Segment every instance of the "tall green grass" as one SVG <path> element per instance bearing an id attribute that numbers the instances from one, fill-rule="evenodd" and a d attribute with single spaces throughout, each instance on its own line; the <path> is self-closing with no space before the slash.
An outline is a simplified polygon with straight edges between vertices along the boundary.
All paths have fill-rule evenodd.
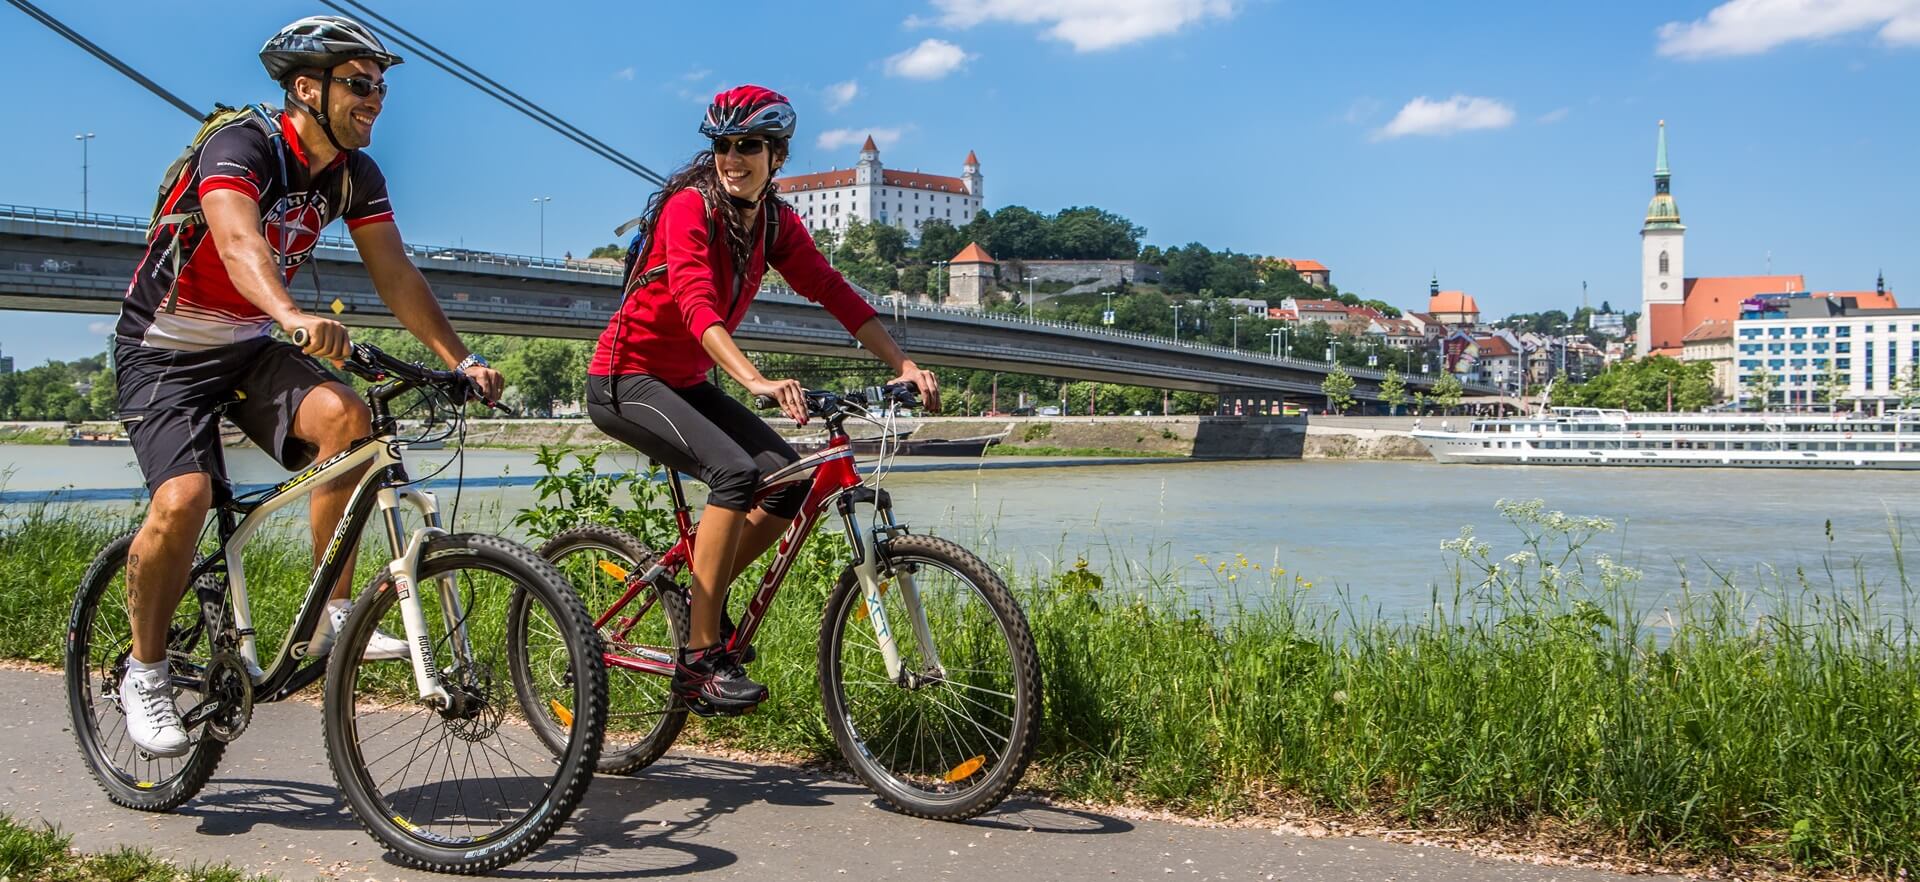
<path id="1" fill-rule="evenodd" d="M 76 854 L 71 849 L 71 837 L 49 828 L 23 824 L 6 815 L 0 815 L 0 879 L 19 880 L 55 880 L 59 882 L 265 882 L 266 876 L 250 876 L 228 865 L 197 865 L 183 868 L 156 857 L 146 850 L 127 848 L 91 855 Z"/>
<path id="2" fill-rule="evenodd" d="M 1447 544 L 1453 560 L 1423 612 L 1384 617 L 1337 593 L 1330 597 L 1277 565 L 1206 560 L 1212 583 L 1182 586 L 1174 577 L 1103 574 L 1081 565 L 1016 580 L 1044 664 L 1046 723 L 1029 782 L 1065 796 L 1224 814 L 1256 811 L 1280 802 L 1412 826 L 1495 828 L 1548 823 L 1671 858 L 1725 858 L 1890 875 L 1920 866 L 1920 660 L 1897 526 L 1892 532 L 1892 582 L 1875 588 L 1860 569 L 1786 575 L 1747 585 L 1724 573 L 1653 605 L 1636 602 L 1640 574 L 1586 547 L 1612 524 L 1546 511 L 1537 503 L 1502 504 L 1501 515 L 1518 537 L 1502 551 L 1468 530 Z M 752 716 L 700 723 L 694 736 L 832 761 L 838 755 L 821 718 L 814 664 L 819 612 L 843 561 L 838 536 L 822 533 L 811 544 L 759 638 L 756 671 L 774 697 Z M 56 663 L 71 591 L 92 552 L 126 524 L 76 510 L 29 508 L 0 514 L 0 654 Z M 256 614 L 289 616 L 307 570 L 304 537 L 286 533 L 248 562 L 255 589 Z M 552 507 L 572 502 L 559 475 Z M 540 523 L 543 530 L 566 526 L 562 515 Z"/>

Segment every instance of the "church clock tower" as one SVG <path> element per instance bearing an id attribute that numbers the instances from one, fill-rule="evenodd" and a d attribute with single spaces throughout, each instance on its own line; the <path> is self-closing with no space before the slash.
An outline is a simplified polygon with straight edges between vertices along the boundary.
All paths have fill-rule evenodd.
<path id="1" fill-rule="evenodd" d="M 1668 163 L 1664 121 L 1660 121 L 1654 178 L 1655 190 L 1642 226 L 1642 309 L 1638 325 L 1636 355 L 1645 357 L 1654 346 L 1652 317 L 1656 306 L 1673 306 L 1684 304 L 1684 227 L 1670 190 L 1671 173 Z"/>

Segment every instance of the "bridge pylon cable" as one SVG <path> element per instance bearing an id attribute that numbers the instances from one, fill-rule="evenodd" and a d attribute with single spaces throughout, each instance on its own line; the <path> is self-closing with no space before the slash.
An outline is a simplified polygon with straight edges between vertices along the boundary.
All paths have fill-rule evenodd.
<path id="1" fill-rule="evenodd" d="M 320 0 L 342 14 L 363 16 L 381 24 L 394 42 L 466 83 L 632 173 L 659 186 L 665 184 L 665 177 L 534 102 L 493 79 L 356 0 Z"/>
<path id="2" fill-rule="evenodd" d="M 110 66 L 197 121 L 204 118 L 205 112 L 194 107 L 52 16 L 25 0 L 8 0 L 9 3 Z"/>

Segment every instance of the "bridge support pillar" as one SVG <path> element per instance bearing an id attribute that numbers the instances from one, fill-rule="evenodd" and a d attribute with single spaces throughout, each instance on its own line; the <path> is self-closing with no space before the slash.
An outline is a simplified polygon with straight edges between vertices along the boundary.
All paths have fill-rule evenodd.
<path id="1" fill-rule="evenodd" d="M 1215 415 L 1224 416 L 1282 416 L 1285 411 L 1285 399 L 1280 393 L 1255 390 L 1226 391 L 1219 395 Z"/>

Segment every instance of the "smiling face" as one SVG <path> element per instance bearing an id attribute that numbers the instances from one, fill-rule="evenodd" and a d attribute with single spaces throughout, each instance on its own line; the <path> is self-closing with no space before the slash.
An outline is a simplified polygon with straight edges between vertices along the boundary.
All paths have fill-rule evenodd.
<path id="1" fill-rule="evenodd" d="M 715 139 L 714 162 L 716 171 L 726 192 L 735 198 L 757 200 L 764 192 L 768 181 L 779 168 L 783 157 L 777 156 L 778 149 L 764 136 L 751 135 Z M 749 155 L 739 147 L 744 141 L 750 151 L 757 144 L 760 149 Z M 722 146 L 730 148 L 725 152 L 716 149 Z"/>
<path id="2" fill-rule="evenodd" d="M 356 95 L 351 84 L 334 80 L 325 88 L 330 131 L 343 149 L 351 150 L 369 146 L 374 123 L 384 106 L 384 92 L 378 87 L 384 84 L 384 73 L 378 64 L 368 59 L 354 59 L 336 66 L 328 74 L 334 78 L 363 81 L 375 87 L 364 97 Z M 296 97 L 311 106 L 319 102 L 323 84 L 316 77 L 302 76 L 295 83 Z"/>

